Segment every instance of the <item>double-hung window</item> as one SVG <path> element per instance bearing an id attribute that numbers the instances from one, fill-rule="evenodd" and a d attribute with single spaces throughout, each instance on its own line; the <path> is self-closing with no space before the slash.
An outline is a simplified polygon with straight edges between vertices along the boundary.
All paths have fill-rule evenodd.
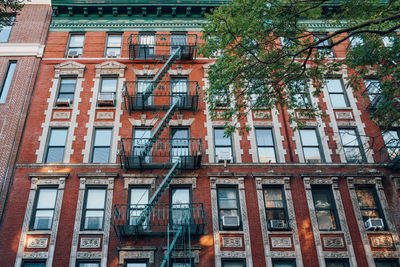
<path id="1" fill-rule="evenodd" d="M 365 222 L 369 219 L 382 219 L 384 223 L 384 218 L 383 214 L 376 191 L 375 190 L 372 186 L 364 186 L 356 185 L 355 189 L 357 196 L 358 202 L 358 206 L 360 210 L 364 222 Z"/>
<path id="2" fill-rule="evenodd" d="M 58 106 L 62 105 L 66 105 L 68 106 L 72 103 L 73 103 L 76 84 L 77 79 L 75 78 L 61 78 L 59 86 L 58 94 L 56 102 L 57 107 Z"/>
<path id="3" fill-rule="evenodd" d="M 133 150 L 133 155 L 136 157 L 140 157 L 142 152 L 144 151 L 144 149 L 145 145 L 151 136 L 151 129 L 134 129 L 134 135 Z M 152 155 L 152 150 L 150 150 L 150 152 L 145 156 L 143 160 L 147 163 L 150 163 L 152 160 L 151 153 Z"/>
<path id="4" fill-rule="evenodd" d="M 9 89 L 10 89 L 14 74 L 17 62 L 15 61 L 10 61 L 8 65 L 7 71 L 4 79 L 3 82 L 0 93 L 0 104 L 1 104 L 5 103 L 8 95 Z"/>
<path id="5" fill-rule="evenodd" d="M 49 188 L 43 187 L 39 188 L 36 194 L 36 198 L 32 216 L 31 229 L 36 230 L 51 230 L 56 202 L 57 196 L 57 188 Z"/>
<path id="6" fill-rule="evenodd" d="M 110 155 L 110 151 L 112 135 L 112 129 L 104 129 L 98 128 L 100 129 L 95 129 L 94 134 L 94 138 L 91 162 L 94 163 L 108 163 L 109 161 Z"/>
<path id="7" fill-rule="evenodd" d="M 171 34 L 170 39 L 171 37 L 171 54 L 173 54 L 178 48 L 182 48 L 181 49 L 180 53 L 187 53 L 188 48 L 187 45 L 187 35 L 184 33 L 173 33 L 175 34 Z"/>
<path id="8" fill-rule="evenodd" d="M 225 159 L 229 162 L 233 162 L 233 161 L 232 140 L 230 136 L 225 136 L 225 132 L 223 128 L 218 128 L 214 129 L 214 139 L 215 149 L 216 161 L 219 162 L 224 162 Z"/>
<path id="9" fill-rule="evenodd" d="M 327 259 L 325 260 L 326 264 L 326 267 L 349 267 L 349 263 L 347 259 Z"/>
<path id="10" fill-rule="evenodd" d="M 398 260 L 399 259 L 375 259 L 375 266 L 378 267 L 399 267 Z"/>
<path id="11" fill-rule="evenodd" d="M 217 189 L 218 206 L 219 216 L 219 224 L 221 230 L 232 229 L 237 229 L 241 227 L 241 221 L 239 201 L 238 196 L 238 192 L 237 188 L 233 187 L 227 188 L 221 188 L 223 187 Z"/>
<path id="12" fill-rule="evenodd" d="M 271 129 L 256 128 L 255 130 L 257 143 L 258 154 L 259 162 L 264 163 L 274 163 L 276 162 L 276 158 L 273 134 Z"/>
<path id="13" fill-rule="evenodd" d="M 102 230 L 104 222 L 104 216 L 106 200 L 106 188 L 87 188 L 86 193 L 83 214 L 83 230 Z"/>
<path id="14" fill-rule="evenodd" d="M 71 58 L 78 57 L 82 57 L 84 42 L 84 34 L 71 34 L 70 36 L 66 54 L 66 57 L 73 57 Z"/>
<path id="15" fill-rule="evenodd" d="M 299 108 L 306 108 L 310 106 L 311 104 L 310 98 L 306 82 L 304 81 L 298 81 L 300 82 L 295 82 L 291 85 L 291 89 L 293 92 L 294 104 Z"/>
<path id="16" fill-rule="evenodd" d="M 331 57 L 335 57 L 334 51 L 333 50 L 331 46 L 331 40 L 329 39 L 327 39 L 317 44 L 317 49 L 318 53 L 324 56 Z M 329 35 L 325 34 L 319 34 L 314 36 L 314 41 L 316 41 L 316 42 L 325 38 Z"/>
<path id="17" fill-rule="evenodd" d="M 271 230 L 276 230 L 289 229 L 289 224 L 287 218 L 287 209 L 284 195 L 284 191 L 282 187 L 268 187 L 263 189 L 264 193 L 265 208 L 267 220 L 268 228 Z"/>
<path id="18" fill-rule="evenodd" d="M 399 130 L 390 130 L 382 132 L 382 136 L 385 144 L 386 150 L 388 154 L 389 159 L 392 160 L 399 156 L 400 156 L 400 139 Z"/>
<path id="19" fill-rule="evenodd" d="M 139 38 L 139 58 L 143 58 L 145 59 L 149 58 L 153 58 L 156 56 L 155 55 L 156 35 L 153 33 L 140 33 Z"/>
<path id="20" fill-rule="evenodd" d="M 62 163 L 63 161 L 65 147 L 67 136 L 68 129 L 60 128 L 52 128 L 54 129 L 50 129 L 50 133 L 48 141 L 45 163 Z"/>
<path id="21" fill-rule="evenodd" d="M 137 78 L 137 84 L 135 101 L 135 105 L 139 107 L 153 106 L 153 92 L 151 95 L 147 95 L 147 99 L 145 101 L 145 94 L 148 89 L 152 84 L 152 79 L 148 77 L 143 77 L 145 78 Z"/>
<path id="22" fill-rule="evenodd" d="M 337 217 L 336 208 L 331 188 L 325 187 L 312 187 L 312 193 L 315 211 L 317 219 L 319 230 L 325 231 L 336 230 L 340 230 L 339 222 Z"/>
<path id="23" fill-rule="evenodd" d="M 343 79 L 326 79 L 326 83 L 331 103 L 332 107 L 334 108 L 338 108 L 349 107 L 349 103 L 347 98 L 342 80 Z"/>
<path id="24" fill-rule="evenodd" d="M 98 105 L 110 105 L 114 106 L 115 104 L 116 94 L 118 82 L 118 78 L 114 77 L 103 77 L 101 78 L 101 82 L 100 93 L 98 99 Z"/>
<path id="25" fill-rule="evenodd" d="M 369 108 L 373 109 L 377 107 L 378 103 L 381 101 L 382 97 L 382 91 L 379 80 L 373 79 L 364 79 L 364 81 L 370 102 L 370 104 Z"/>
<path id="26" fill-rule="evenodd" d="M 84 260 L 86 261 L 78 261 L 77 263 L 77 267 L 100 267 L 100 261 L 88 261 Z"/>
<path id="27" fill-rule="evenodd" d="M 305 162 L 310 163 L 318 163 L 323 161 L 322 153 L 321 152 L 319 139 L 317 134 L 316 129 L 301 129 L 300 132 L 303 154 L 304 154 Z"/>
<path id="28" fill-rule="evenodd" d="M 147 262 L 147 261 L 140 260 L 136 261 L 133 261 L 129 260 L 129 261 L 125 263 L 124 267 L 147 267 L 149 266 Z"/>
<path id="29" fill-rule="evenodd" d="M 190 207 L 191 203 L 190 198 L 190 189 L 188 188 L 172 188 L 171 191 L 171 222 L 173 226 L 188 225 L 191 221 L 191 211 Z"/>
<path id="30" fill-rule="evenodd" d="M 112 33 L 108 34 L 107 39 L 106 49 L 105 56 L 108 58 L 116 58 L 121 56 L 122 36 L 122 34 L 110 34 Z"/>
<path id="31" fill-rule="evenodd" d="M 7 25 L 2 26 L 1 30 L 0 31 L 0 43 L 8 42 L 9 37 L 12 29 L 15 18 L 16 17 L 11 17 L 13 18 L 9 18 L 7 22 L 8 22 Z M 3 25 L 5 19 L 8 19 L 3 17 Z"/>
<path id="32" fill-rule="evenodd" d="M 141 213 L 146 207 L 148 203 L 150 194 L 149 193 L 149 188 L 143 188 L 132 187 L 130 190 L 129 212 L 129 224 L 132 225 L 136 225 Z M 148 220 L 142 224 L 142 228 L 147 229 L 148 228 Z"/>
<path id="33" fill-rule="evenodd" d="M 176 78 L 171 78 L 171 105 L 178 101 L 179 106 L 183 108 L 183 107 L 187 106 L 189 102 L 188 93 L 188 81 L 186 77 L 174 77 Z"/>
<path id="34" fill-rule="evenodd" d="M 186 158 L 188 157 L 190 152 L 189 149 L 189 129 L 185 128 L 171 128 L 171 161 L 174 162 L 179 159 L 182 159 L 185 163 L 188 159 Z"/>
<path id="35" fill-rule="evenodd" d="M 341 138 L 343 149 L 348 163 L 359 163 L 365 161 L 364 159 L 364 155 L 359 136 L 356 130 L 354 129 L 339 129 L 339 133 Z"/>

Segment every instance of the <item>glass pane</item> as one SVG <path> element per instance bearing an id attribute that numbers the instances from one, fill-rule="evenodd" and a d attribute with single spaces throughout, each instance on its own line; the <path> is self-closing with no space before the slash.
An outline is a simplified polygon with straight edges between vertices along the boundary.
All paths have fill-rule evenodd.
<path id="1" fill-rule="evenodd" d="M 172 204 L 189 203 L 190 203 L 190 193 L 189 189 L 173 189 L 172 192 Z"/>
<path id="2" fill-rule="evenodd" d="M 228 262 L 223 262 L 223 267 L 244 267 L 244 263 L 242 262 L 236 262 L 230 261 Z"/>
<path id="3" fill-rule="evenodd" d="M 106 190 L 104 189 L 89 189 L 87 192 L 87 199 L 86 208 L 89 209 L 104 209 L 105 200 L 105 196 Z"/>
<path id="4" fill-rule="evenodd" d="M 334 216 L 331 210 L 318 210 L 320 211 L 316 211 L 316 214 L 319 227 L 319 230 L 332 230 L 336 229 L 336 225 L 335 223 Z"/>
<path id="5" fill-rule="evenodd" d="M 227 136 L 226 138 L 224 135 L 224 129 L 214 129 L 215 141 L 215 146 L 231 146 L 231 137 Z"/>
<path id="6" fill-rule="evenodd" d="M 275 149 L 272 147 L 259 147 L 258 150 L 259 162 L 262 163 L 275 163 L 276 161 L 275 153 Z"/>
<path id="7" fill-rule="evenodd" d="M 62 93 L 74 93 L 76 84 L 76 79 L 74 78 L 63 78 L 60 83 L 60 87 L 59 92 Z"/>
<path id="8" fill-rule="evenodd" d="M 222 222 L 222 217 L 225 216 L 238 216 L 238 210 L 236 209 L 222 209 L 218 210 L 220 211 L 220 218 Z"/>
<path id="9" fill-rule="evenodd" d="M 365 79 L 364 81 L 366 88 L 368 92 L 368 94 L 381 94 L 382 92 L 381 87 L 380 89 L 380 84 L 379 80 L 371 79 Z M 370 98 L 372 101 L 371 97 L 370 95 Z"/>
<path id="10" fill-rule="evenodd" d="M 340 129 L 339 131 L 343 146 L 359 146 L 357 135 L 354 129 Z"/>
<path id="11" fill-rule="evenodd" d="M 398 132 L 395 130 L 390 130 L 382 133 L 383 139 L 386 145 L 393 146 L 397 146 L 397 142 L 399 139 Z M 395 140 L 396 141 L 391 141 L 391 140 Z"/>
<path id="12" fill-rule="evenodd" d="M 122 42 L 122 36 L 120 35 L 108 35 L 107 44 L 108 47 L 120 47 Z"/>
<path id="13" fill-rule="evenodd" d="M 51 132 L 48 146 L 65 146 L 65 143 L 67 135 L 67 129 L 51 129 Z"/>
<path id="14" fill-rule="evenodd" d="M 91 262 L 93 263 L 79 263 L 79 267 L 98 267 L 100 266 L 99 263 L 95 263 Z"/>
<path id="15" fill-rule="evenodd" d="M 361 213 L 364 218 L 380 218 L 379 214 L 377 210 L 362 210 Z"/>
<path id="16" fill-rule="evenodd" d="M 8 68 L 7 75 L 2 87 L 0 98 L 0 103 L 5 103 L 13 78 L 14 73 L 16 65 L 16 62 L 10 62 Z"/>
<path id="17" fill-rule="evenodd" d="M 178 35 L 171 35 L 171 45 L 186 45 L 186 35 L 182 34 Z"/>
<path id="18" fill-rule="evenodd" d="M 8 42 L 9 37 L 12 27 L 13 26 L 3 26 L 0 32 L 0 42 Z"/>
<path id="19" fill-rule="evenodd" d="M 84 41 L 84 36 L 82 35 L 71 35 L 69 47 L 83 47 Z"/>
<path id="20" fill-rule="evenodd" d="M 112 57 L 114 56 L 119 57 L 121 54 L 121 48 L 107 48 L 107 54 L 106 52 L 107 57 Z"/>
<path id="21" fill-rule="evenodd" d="M 274 146 L 273 138 L 271 129 L 256 129 L 256 134 L 257 142 L 258 146 Z"/>
<path id="22" fill-rule="evenodd" d="M 287 263 L 283 263 L 283 262 L 281 263 L 273 263 L 273 267 L 291 267 L 295 266 L 293 264 L 288 262 Z"/>
<path id="23" fill-rule="evenodd" d="M 394 37 L 384 36 L 383 38 L 382 36 L 382 41 L 385 47 L 392 47 L 394 43 Z"/>
<path id="24" fill-rule="evenodd" d="M 365 208 L 376 209 L 377 207 L 375 202 L 374 195 L 372 188 L 357 188 L 356 191 L 357 196 L 360 209 L 361 208 Z"/>
<path id="25" fill-rule="evenodd" d="M 45 263 L 36 263 L 30 262 L 32 263 L 24 263 L 23 266 L 26 267 L 45 267 Z"/>
<path id="26" fill-rule="evenodd" d="M 330 94 L 330 98 L 332 106 L 332 107 L 337 108 L 344 107 L 348 107 L 348 105 L 345 98 L 344 94 Z"/>
<path id="27" fill-rule="evenodd" d="M 149 129 L 135 129 L 134 134 L 135 138 L 139 138 L 139 139 L 141 138 L 146 139 L 150 138 L 151 134 L 151 130 Z"/>
<path id="28" fill-rule="evenodd" d="M 284 209 L 268 209 L 267 211 L 266 209 L 267 220 L 286 220 L 286 215 Z"/>
<path id="29" fill-rule="evenodd" d="M 39 190 L 39 195 L 36 208 L 37 207 L 39 209 L 53 209 L 55 205 L 57 193 L 57 189 L 54 188 L 50 189 L 43 189 L 43 188 Z"/>
<path id="30" fill-rule="evenodd" d="M 315 148 L 303 147 L 303 150 L 306 163 L 307 162 L 321 162 L 321 157 L 319 148 Z"/>
<path id="31" fill-rule="evenodd" d="M 64 151 L 64 147 L 48 147 L 48 149 L 46 159 L 46 163 L 62 163 L 63 161 Z"/>
<path id="32" fill-rule="evenodd" d="M 345 147 L 344 150 L 347 161 L 347 162 L 352 163 L 362 162 L 363 160 L 361 152 L 359 147 Z"/>
<path id="33" fill-rule="evenodd" d="M 110 147 L 95 147 L 94 149 L 93 147 L 92 163 L 109 163 Z"/>
<path id="34" fill-rule="evenodd" d="M 278 188 L 269 188 L 264 190 L 265 206 L 267 208 L 282 208 L 284 207 L 283 202 L 282 189 Z"/>
<path id="35" fill-rule="evenodd" d="M 130 267 L 147 267 L 147 264 L 145 263 L 127 263 L 127 265 L 125 266 Z"/>
<path id="36" fill-rule="evenodd" d="M 185 78 L 181 78 L 179 79 L 171 79 L 171 89 L 173 94 L 176 93 L 182 93 L 187 94 L 188 90 L 188 86 L 187 79 Z"/>
<path id="37" fill-rule="evenodd" d="M 102 79 L 101 92 L 116 92 L 117 84 L 117 79 L 115 78 L 104 78 Z"/>
<path id="38" fill-rule="evenodd" d="M 112 131 L 111 129 L 96 129 L 95 132 L 95 137 L 94 146 L 110 146 Z"/>
<path id="39" fill-rule="evenodd" d="M 139 42 L 140 45 L 151 45 L 151 46 L 155 45 L 155 35 L 153 34 L 142 34 L 144 35 L 140 35 Z"/>
<path id="40" fill-rule="evenodd" d="M 52 225 L 52 221 L 54 212 L 53 210 L 37 210 L 35 215 L 34 226 L 33 226 L 35 230 L 42 230 L 51 229 Z"/>
<path id="41" fill-rule="evenodd" d="M 219 202 L 219 207 L 222 209 L 232 209 L 230 208 L 234 209 L 237 208 L 237 200 L 235 199 L 220 199 Z"/>
<path id="42" fill-rule="evenodd" d="M 344 90 L 343 89 L 342 84 L 340 79 L 326 79 L 326 83 L 328 90 L 329 93 L 343 93 Z"/>
<path id="43" fill-rule="evenodd" d="M 313 199 L 315 208 L 318 209 L 330 209 L 331 207 L 330 191 L 328 190 L 324 190 L 321 189 L 317 190 L 312 190 Z"/>
<path id="44" fill-rule="evenodd" d="M 358 36 L 351 36 L 350 39 L 350 43 L 352 47 L 358 46 L 362 46 L 364 43 L 362 38 Z"/>
<path id="45" fill-rule="evenodd" d="M 236 189 L 226 188 L 221 188 L 223 189 L 218 189 L 218 199 L 236 199 L 237 195 L 236 194 Z"/>
<path id="46" fill-rule="evenodd" d="M 189 137 L 189 133 L 188 129 L 172 129 L 172 139 L 188 139 Z"/>
<path id="47" fill-rule="evenodd" d="M 85 221 L 84 226 L 85 229 L 93 230 L 97 230 L 102 229 L 103 225 L 103 220 L 104 212 L 102 211 L 86 211 Z"/>
<path id="48" fill-rule="evenodd" d="M 300 130 L 301 139 L 303 146 L 319 146 L 318 141 L 316 133 L 317 132 L 313 129 L 306 129 L 304 130 Z"/>

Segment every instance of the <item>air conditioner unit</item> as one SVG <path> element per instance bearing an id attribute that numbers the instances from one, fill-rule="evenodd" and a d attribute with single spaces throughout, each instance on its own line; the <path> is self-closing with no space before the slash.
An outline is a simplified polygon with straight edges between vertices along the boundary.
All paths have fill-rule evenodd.
<path id="1" fill-rule="evenodd" d="M 110 58 L 115 58 L 120 56 L 120 55 L 117 51 L 109 50 L 111 51 L 107 51 L 107 57 Z"/>
<path id="2" fill-rule="evenodd" d="M 222 219 L 223 228 L 226 229 L 237 229 L 240 225 L 240 221 L 239 216 L 234 216 L 231 215 L 227 216 L 223 216 Z"/>
<path id="3" fill-rule="evenodd" d="M 67 56 L 69 58 L 74 58 L 79 57 L 79 52 L 76 50 L 69 50 Z"/>
<path id="4" fill-rule="evenodd" d="M 101 106 L 114 106 L 115 104 L 115 98 L 114 93 L 100 93 L 98 97 L 98 105 Z"/>
<path id="5" fill-rule="evenodd" d="M 319 159 L 308 159 L 307 162 L 308 163 L 314 164 L 317 163 L 321 163 L 321 160 Z"/>
<path id="6" fill-rule="evenodd" d="M 227 150 L 228 151 L 219 151 L 217 154 L 217 162 L 225 162 L 223 161 L 231 162 L 232 160 L 232 152 Z"/>
<path id="7" fill-rule="evenodd" d="M 371 218 L 364 222 L 366 230 L 383 230 L 384 226 L 384 223 L 382 219 L 380 218 Z"/>
<path id="8" fill-rule="evenodd" d="M 56 106 L 64 106 L 69 107 L 71 104 L 71 99 L 69 98 L 58 98 L 56 101 Z"/>
<path id="9" fill-rule="evenodd" d="M 272 220 L 268 221 L 270 222 L 270 228 L 273 229 L 285 229 L 287 228 L 287 224 L 285 220 Z"/>

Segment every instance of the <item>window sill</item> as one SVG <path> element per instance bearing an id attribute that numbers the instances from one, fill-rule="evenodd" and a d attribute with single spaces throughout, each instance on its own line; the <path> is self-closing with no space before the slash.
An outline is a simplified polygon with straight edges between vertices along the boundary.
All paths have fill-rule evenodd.
<path id="1" fill-rule="evenodd" d="M 117 108 L 114 106 L 96 106 L 96 109 L 101 110 L 114 110 Z"/>
<path id="2" fill-rule="evenodd" d="M 342 234 L 344 233 L 343 230 L 319 230 L 320 234 Z"/>
<path id="3" fill-rule="evenodd" d="M 29 230 L 27 233 L 27 235 L 48 235 L 52 234 L 52 230 Z"/>
<path id="4" fill-rule="evenodd" d="M 53 110 L 72 110 L 73 108 L 73 104 L 69 105 L 71 106 L 59 107 L 55 106 L 54 105 Z"/>
<path id="5" fill-rule="evenodd" d="M 334 111 L 339 110 L 353 110 L 353 108 L 351 107 L 332 107 L 332 108 Z"/>
<path id="6" fill-rule="evenodd" d="M 244 234 L 244 231 L 242 230 L 229 230 L 231 231 L 225 230 L 221 230 L 220 229 L 219 234 Z"/>
<path id="7" fill-rule="evenodd" d="M 101 235 L 99 234 L 103 235 L 104 233 L 104 231 L 94 230 L 82 230 L 78 232 L 80 233 L 78 234 L 86 234 L 97 235 Z"/>

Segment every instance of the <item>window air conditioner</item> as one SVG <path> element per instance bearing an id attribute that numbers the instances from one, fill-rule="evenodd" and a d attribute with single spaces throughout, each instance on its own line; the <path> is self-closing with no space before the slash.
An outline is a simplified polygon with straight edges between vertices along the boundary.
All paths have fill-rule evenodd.
<path id="1" fill-rule="evenodd" d="M 287 224 L 285 220 L 272 220 L 268 221 L 270 222 L 270 228 L 273 229 L 285 229 L 287 228 Z"/>
<path id="2" fill-rule="evenodd" d="M 110 58 L 115 58 L 120 56 L 118 52 L 117 54 L 117 51 L 116 51 L 110 50 L 112 51 L 107 51 L 107 57 Z"/>
<path id="3" fill-rule="evenodd" d="M 69 107 L 71 104 L 71 99 L 69 98 L 58 98 L 56 101 L 56 106 L 64 106 Z"/>
<path id="4" fill-rule="evenodd" d="M 383 230 L 384 226 L 383 220 L 380 218 L 371 218 L 364 222 L 366 230 Z"/>
<path id="5" fill-rule="evenodd" d="M 219 151 L 217 154 L 217 162 L 224 162 L 226 160 L 228 162 L 232 162 L 232 152 L 230 151 Z"/>
<path id="6" fill-rule="evenodd" d="M 319 163 L 322 161 L 319 159 L 309 159 L 308 158 L 307 163 L 316 164 L 314 163 Z"/>
<path id="7" fill-rule="evenodd" d="M 227 216 L 223 216 L 222 219 L 223 228 L 226 229 L 237 229 L 240 225 L 240 223 L 239 216 L 234 216 L 231 215 Z"/>
<path id="8" fill-rule="evenodd" d="M 74 58 L 79 57 L 79 54 L 77 50 L 69 50 L 67 56 L 69 58 Z"/>
<path id="9" fill-rule="evenodd" d="M 115 102 L 114 93 L 100 93 L 98 97 L 98 105 L 101 106 L 114 106 L 115 104 Z"/>

